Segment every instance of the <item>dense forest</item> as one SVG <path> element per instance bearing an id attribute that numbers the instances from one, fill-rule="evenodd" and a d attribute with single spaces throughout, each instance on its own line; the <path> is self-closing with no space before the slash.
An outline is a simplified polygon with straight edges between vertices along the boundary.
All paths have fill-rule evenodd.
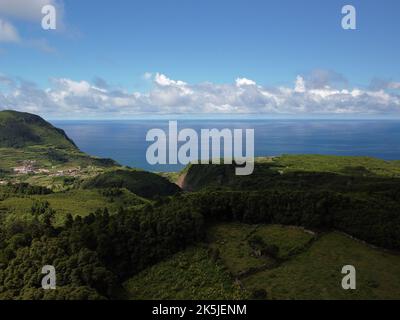
<path id="1" fill-rule="evenodd" d="M 1 249 L 0 264 L 0 298 L 19 298 L 23 299 L 40 298 L 47 294 L 60 294 L 64 298 L 116 298 L 121 281 L 166 257 L 184 248 L 189 244 L 201 239 L 204 231 L 203 218 L 201 214 L 182 206 L 177 201 L 169 205 L 157 207 L 148 206 L 139 211 L 133 212 L 121 210 L 116 214 L 110 215 L 107 210 L 100 210 L 83 218 L 68 216 L 65 225 L 59 228 L 53 227 L 51 222 L 54 212 L 47 203 L 36 204 L 32 209 L 33 220 L 29 223 L 15 222 L 8 225 L 1 223 L 0 236 Z M 46 261 L 52 261 L 60 276 L 56 281 L 62 290 L 54 292 L 39 290 L 41 276 L 40 271 Z"/>

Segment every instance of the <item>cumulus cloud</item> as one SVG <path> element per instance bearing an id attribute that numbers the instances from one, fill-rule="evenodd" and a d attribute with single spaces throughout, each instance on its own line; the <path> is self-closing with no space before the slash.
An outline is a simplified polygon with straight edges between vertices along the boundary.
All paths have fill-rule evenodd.
<path id="1" fill-rule="evenodd" d="M 319 89 L 329 87 L 331 86 L 346 87 L 348 86 L 348 82 L 346 78 L 341 74 L 331 70 L 315 69 L 309 73 L 304 76 L 304 78 L 307 83 L 307 88 Z"/>
<path id="2" fill-rule="evenodd" d="M 378 78 L 374 78 L 371 82 L 369 86 L 370 89 L 373 90 L 377 91 L 380 90 L 399 90 L 400 88 L 400 82 L 398 82 L 390 80 L 382 79 Z"/>
<path id="3" fill-rule="evenodd" d="M 165 75 L 157 73 L 154 80 L 156 84 L 163 87 L 172 86 L 185 86 L 186 84 L 185 82 L 181 81 L 177 80 L 179 81 L 172 80 L 165 76 Z"/>
<path id="4" fill-rule="evenodd" d="M 313 85 L 308 83 L 305 76 L 297 76 L 293 86 L 269 87 L 258 85 L 255 81 L 244 78 L 238 78 L 234 83 L 222 84 L 205 83 L 191 84 L 181 80 L 174 80 L 159 72 L 152 76 L 153 86 L 148 92 L 131 92 L 113 87 L 102 79 L 96 79 L 92 82 L 86 81 L 76 81 L 65 78 L 52 79 L 50 87 L 46 89 L 39 88 L 34 84 L 18 79 L 14 79 L 4 76 L 0 76 L 0 108 L 33 112 L 48 116 L 58 117 L 126 116 L 144 114 L 154 115 L 159 114 L 255 114 L 259 115 L 278 114 L 311 115 L 316 114 L 400 114 L 400 98 L 397 83 L 393 82 L 391 86 L 396 90 L 351 88 L 335 88 L 327 83 L 322 87 Z"/>
<path id="5" fill-rule="evenodd" d="M 10 23 L 0 18 L 0 42 L 18 42 L 20 41 L 20 37 L 18 32 L 16 28 Z"/>
<path id="6" fill-rule="evenodd" d="M 252 80 L 245 78 L 237 78 L 236 81 L 236 86 L 238 87 L 245 86 L 249 86 L 256 85 L 256 82 Z"/>

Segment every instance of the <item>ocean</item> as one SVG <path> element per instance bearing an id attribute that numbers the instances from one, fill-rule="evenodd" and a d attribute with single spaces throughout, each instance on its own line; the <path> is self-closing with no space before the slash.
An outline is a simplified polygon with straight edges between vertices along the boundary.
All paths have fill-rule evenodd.
<path id="1" fill-rule="evenodd" d="M 178 129 L 191 128 L 198 132 L 202 129 L 255 129 L 255 156 L 276 156 L 284 154 L 314 154 L 356 156 L 369 156 L 389 160 L 400 160 L 400 121 L 396 120 L 179 120 Z M 115 121 L 77 121 L 53 120 L 52 124 L 64 130 L 70 138 L 72 138 L 80 149 L 88 154 L 104 158 L 111 158 L 123 165 L 152 171 L 165 172 L 178 171 L 184 167 L 181 165 L 161 165 L 151 166 L 146 159 L 146 151 L 152 142 L 146 142 L 146 134 L 150 129 L 159 128 L 168 132 L 168 120 L 137 120 Z"/>

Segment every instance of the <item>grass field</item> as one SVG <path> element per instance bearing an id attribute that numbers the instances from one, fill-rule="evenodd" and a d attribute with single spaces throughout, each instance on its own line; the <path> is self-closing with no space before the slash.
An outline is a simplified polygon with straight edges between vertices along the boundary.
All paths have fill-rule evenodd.
<path id="1" fill-rule="evenodd" d="M 198 299 L 251 298 L 253 293 L 262 290 L 267 293 L 267 299 L 281 299 L 285 300 L 298 299 L 400 299 L 400 256 L 376 249 L 342 234 L 333 232 L 317 236 L 299 228 L 273 225 L 269 226 L 255 226 L 236 224 L 219 224 L 208 229 L 207 241 L 208 251 L 203 247 L 194 247 L 180 253 L 142 272 L 125 283 L 125 288 L 130 299 Z M 246 240 L 255 234 L 263 238 L 265 242 L 279 247 L 278 263 L 240 278 L 240 280 L 234 280 L 240 271 L 265 265 L 269 257 L 255 257 Z M 344 291 L 341 286 L 342 276 L 341 271 L 344 265 L 353 265 L 357 271 L 357 290 Z M 219 249 L 219 257 L 216 262 L 209 254 Z"/>
<path id="2" fill-rule="evenodd" d="M 210 243 L 210 247 L 220 252 L 220 257 L 224 265 L 228 268 L 231 273 L 236 274 L 243 272 L 251 268 L 256 268 L 268 264 L 274 263 L 270 257 L 257 257 L 251 252 L 253 251 L 248 242 L 248 238 L 252 235 L 259 235 L 267 244 L 277 246 L 279 249 L 278 257 L 282 259 L 286 258 L 290 255 L 300 250 L 305 246 L 313 239 L 313 235 L 306 232 L 299 228 L 278 226 L 274 225 L 270 226 L 254 226 L 242 224 L 220 224 L 210 228 L 208 232 L 208 240 Z"/>
<path id="3" fill-rule="evenodd" d="M 182 185 L 186 191 L 198 191 L 205 188 L 232 189 L 239 190 L 292 189 L 305 189 L 301 186 L 307 186 L 307 189 L 315 191 L 322 188 L 331 191 L 349 191 L 350 188 L 353 192 L 374 190 L 381 185 L 388 189 L 398 185 L 400 180 L 400 161 L 388 161 L 366 157 L 351 157 L 316 155 L 285 155 L 278 157 L 262 157 L 256 158 L 254 172 L 251 176 L 236 176 L 234 165 L 189 165 L 182 171 L 179 179 L 170 174 L 171 179 L 182 181 Z"/>
<path id="4" fill-rule="evenodd" d="M 367 157 L 338 156 L 316 155 L 284 155 L 273 159 L 272 163 L 281 166 L 284 172 L 295 171 L 318 172 L 327 172 L 339 174 L 364 175 L 374 175 L 388 177 L 400 177 L 400 161 L 387 161 L 379 159 Z M 259 158 L 256 162 L 271 162 L 266 158 Z"/>
<path id="5" fill-rule="evenodd" d="M 226 299 L 230 300 L 243 299 L 247 298 L 246 292 L 242 290 L 224 270 L 221 266 L 212 261 L 209 257 L 206 249 L 202 247 L 194 247 L 178 254 L 167 260 L 147 269 L 131 279 L 124 284 L 129 299 L 142 300 L 153 300 L 157 299 L 166 300 L 178 300 L 182 299 L 199 300 L 222 300 Z"/>
<path id="6" fill-rule="evenodd" d="M 278 268 L 261 272 L 244 279 L 243 283 L 248 290 L 265 289 L 271 299 L 400 299 L 400 256 L 387 253 L 371 248 L 364 244 L 351 239 L 344 235 L 337 233 L 325 234 L 305 252 L 283 264 Z M 342 277 L 341 270 L 344 265 L 353 265 L 357 271 L 357 290 L 346 291 L 342 289 L 341 284 Z"/>
<path id="7" fill-rule="evenodd" d="M 98 209 L 108 208 L 111 213 L 117 211 L 119 207 L 127 208 L 141 205 L 148 202 L 148 201 L 131 193 L 127 190 L 123 190 L 122 195 L 112 198 L 103 196 L 100 190 L 83 190 L 78 189 L 70 191 L 55 193 L 47 195 L 41 195 L 13 197 L 0 201 L 0 212 L 6 212 L 6 221 L 10 221 L 18 219 L 32 219 L 31 208 L 35 201 L 48 201 L 52 209 L 56 210 L 55 226 L 63 223 L 67 214 L 84 217 Z"/>

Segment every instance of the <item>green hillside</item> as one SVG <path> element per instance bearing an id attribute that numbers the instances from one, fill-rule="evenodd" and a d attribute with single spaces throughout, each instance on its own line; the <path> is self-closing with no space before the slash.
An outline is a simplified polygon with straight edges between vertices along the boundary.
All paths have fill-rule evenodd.
<path id="1" fill-rule="evenodd" d="M 9 225 L 16 221 L 31 222 L 35 217 L 32 213 L 32 209 L 35 205 L 47 203 L 54 211 L 54 215 L 52 223 L 57 226 L 62 226 L 66 219 L 67 215 L 74 217 L 85 217 L 99 210 L 107 209 L 110 214 L 116 214 L 121 207 L 126 208 L 130 208 L 139 207 L 149 203 L 149 201 L 138 196 L 125 189 L 86 190 L 78 189 L 73 189 L 68 191 L 45 194 L 34 194 L 28 195 L 15 192 L 9 194 L 8 187 L 0 187 L 0 214 L 2 221 L 5 225 Z"/>
<path id="2" fill-rule="evenodd" d="M 19 183 L 24 182 L 34 185 L 42 186 L 61 191 L 69 188 L 73 185 L 79 184 L 83 180 L 92 177 L 110 168 L 119 166 L 113 159 L 102 159 L 90 156 L 80 151 L 72 140 L 68 138 L 64 131 L 53 126 L 40 117 L 32 114 L 6 110 L 0 112 L 0 183 Z"/>
<path id="3" fill-rule="evenodd" d="M 240 288 L 226 271 L 223 266 L 218 264 L 209 257 L 206 247 L 194 247 L 177 254 L 171 258 L 152 267 L 140 273 L 125 283 L 124 286 L 127 293 L 127 298 L 134 300 L 149 300 L 156 299 L 167 300 L 165 299 L 174 300 L 178 299 L 187 300 L 236 300 L 248 298 L 248 294 Z"/>
<path id="4" fill-rule="evenodd" d="M 34 145 L 51 145 L 54 147 L 64 149 L 77 149 L 77 148 L 73 141 L 67 136 L 63 130 L 56 128 L 37 115 L 7 110 L 5 111 L 0 111 L 0 148 L 21 148 Z"/>
<path id="5" fill-rule="evenodd" d="M 165 178 L 153 173 L 143 171 L 129 170 L 115 170 L 97 176 L 87 181 L 82 186 L 87 189 L 96 188 L 102 189 L 107 188 L 125 188 L 138 195 L 148 198 L 173 195 L 180 191 L 179 187 Z"/>
<path id="6" fill-rule="evenodd" d="M 308 188 L 315 189 L 315 184 L 328 189 L 350 186 L 354 189 L 358 187 L 368 189 L 371 185 L 375 186 L 384 183 L 394 183 L 399 186 L 400 176 L 400 161 L 386 161 L 379 159 L 364 157 L 329 156 L 319 155 L 284 155 L 279 157 L 256 158 L 254 173 L 249 176 L 236 176 L 234 165 L 190 165 L 183 170 L 178 180 L 184 189 L 190 191 L 197 191 L 203 188 L 225 188 L 243 190 L 257 190 L 275 187 L 300 188 Z"/>

